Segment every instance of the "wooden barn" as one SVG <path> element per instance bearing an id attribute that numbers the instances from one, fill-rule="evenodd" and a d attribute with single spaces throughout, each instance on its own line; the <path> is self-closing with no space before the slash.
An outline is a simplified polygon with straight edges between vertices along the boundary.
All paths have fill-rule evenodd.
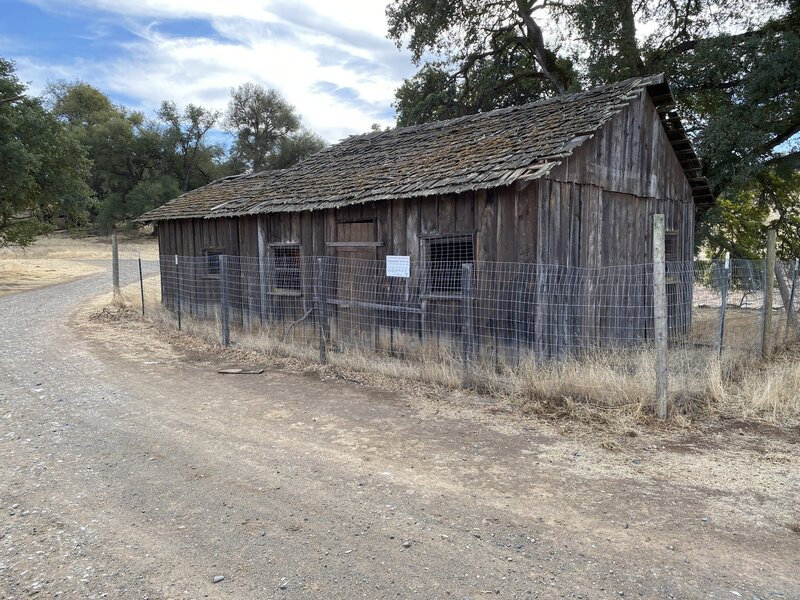
<path id="1" fill-rule="evenodd" d="M 662 76 L 634 79 L 562 97 L 445 121 L 351 137 L 288 169 L 226 178 L 185 194 L 141 218 L 158 223 L 163 303 L 174 307 L 176 274 L 173 257 L 194 257 L 181 273 L 184 290 L 191 290 L 183 308 L 204 316 L 218 299 L 219 255 L 234 257 L 227 284 L 238 323 L 293 322 L 308 315 L 325 287 L 323 314 L 332 339 L 366 341 L 379 347 L 403 338 L 440 341 L 464 336 L 464 310 L 470 313 L 470 345 L 496 353 L 534 348 L 539 355 L 561 354 L 576 347 L 650 338 L 653 329 L 648 273 L 631 273 L 621 266 L 651 263 L 652 215 L 665 214 L 667 260 L 676 263 L 693 259 L 695 206 L 713 200 L 697 158 L 674 110 L 674 100 Z M 670 318 L 674 329 L 688 326 L 692 291 L 672 277 Z M 386 257 L 399 272 L 386 276 Z"/>

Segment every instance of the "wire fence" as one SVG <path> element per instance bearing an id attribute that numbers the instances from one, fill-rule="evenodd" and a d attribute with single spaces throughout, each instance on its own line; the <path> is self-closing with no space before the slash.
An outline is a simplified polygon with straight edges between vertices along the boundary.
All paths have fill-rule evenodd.
<path id="1" fill-rule="evenodd" d="M 119 257 L 120 295 L 146 316 L 222 343 L 302 356 L 322 361 L 348 359 L 372 367 L 384 359 L 405 373 L 414 365 L 428 370 L 436 368 L 468 386 L 481 380 L 517 376 L 520 371 L 545 368 L 562 372 L 570 365 L 586 371 L 585 387 L 607 388 L 607 377 L 640 379 L 645 388 L 652 380 L 654 341 L 654 264 L 644 264 L 591 269 L 564 266 L 514 263 L 437 261 L 397 263 L 336 257 L 306 257 L 291 250 L 260 258 L 211 254 L 200 257 L 163 256 L 158 260 L 145 260 L 133 255 Z M 689 398 L 702 392 L 710 366 L 720 364 L 727 370 L 799 338 L 796 315 L 799 299 L 797 262 L 778 262 L 771 309 L 766 299 L 767 274 L 765 260 L 666 262 L 668 365 L 672 399 Z M 592 371 L 601 363 L 604 375 Z"/>

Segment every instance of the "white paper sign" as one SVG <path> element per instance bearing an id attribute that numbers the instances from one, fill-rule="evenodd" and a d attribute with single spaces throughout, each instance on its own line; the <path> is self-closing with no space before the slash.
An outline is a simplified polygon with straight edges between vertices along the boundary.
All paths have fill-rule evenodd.
<path id="1" fill-rule="evenodd" d="M 410 256 L 406 256 L 386 255 L 386 277 L 395 277 L 410 278 Z"/>

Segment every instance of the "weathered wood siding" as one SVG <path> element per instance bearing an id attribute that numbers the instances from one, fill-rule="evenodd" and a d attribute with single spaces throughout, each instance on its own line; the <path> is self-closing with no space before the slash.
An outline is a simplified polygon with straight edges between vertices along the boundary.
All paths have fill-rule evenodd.
<path id="1" fill-rule="evenodd" d="M 691 189 L 649 97 L 644 92 L 545 178 L 531 183 L 462 194 L 376 202 L 317 212 L 279 213 L 233 219 L 165 221 L 158 226 L 161 255 L 201 256 L 204 248 L 219 248 L 242 259 L 233 268 L 230 294 L 239 323 L 294 322 L 307 314 L 312 304 L 315 265 L 304 260 L 299 291 L 276 290 L 270 278 L 272 248 L 297 243 L 301 257 L 339 257 L 328 265 L 325 276 L 332 322 L 340 321 L 339 336 L 353 338 L 360 327 L 359 342 L 394 348 L 400 336 L 405 343 L 438 342 L 461 334 L 461 299 L 424 294 L 417 270 L 410 281 L 382 277 L 383 259 L 389 254 L 410 256 L 412 263 L 423 263 L 426 238 L 458 234 L 473 235 L 475 263 L 474 337 L 480 352 L 498 357 L 534 350 L 540 357 L 569 353 L 583 343 L 627 342 L 651 337 L 651 286 L 645 270 L 635 275 L 621 266 L 651 263 L 652 215 L 665 213 L 667 230 L 678 233 L 678 260 L 690 261 L 694 253 L 694 210 Z M 673 279 L 671 321 L 676 330 L 688 326 L 692 300 Z M 200 315 L 204 306 L 217 300 L 214 282 L 198 283 L 191 304 Z M 575 276 L 575 268 L 606 269 L 590 280 Z M 363 305 L 395 305 L 399 310 L 367 308 Z M 165 287 L 165 299 L 174 293 Z"/>
<path id="2" fill-rule="evenodd" d="M 177 309 L 177 290 L 180 285 L 181 292 L 181 312 L 208 319 L 215 315 L 219 296 L 219 278 L 207 274 L 203 250 L 210 249 L 218 250 L 227 255 L 239 255 L 239 232 L 237 219 L 183 219 L 160 221 L 158 228 L 159 250 L 161 258 L 161 283 L 163 302 L 173 310 Z M 238 273 L 231 273 L 231 281 L 237 281 Z M 175 265 L 174 256 L 179 256 L 179 264 Z"/>
<path id="3" fill-rule="evenodd" d="M 644 92 L 545 179 L 526 190 L 539 207 L 537 262 L 606 269 L 584 290 L 571 289 L 565 281 L 539 281 L 540 306 L 546 307 L 546 297 L 551 299 L 547 318 L 537 318 L 537 342 L 539 353 L 561 353 L 578 339 L 624 343 L 652 338 L 651 281 L 643 269 L 638 274 L 632 269 L 612 268 L 624 265 L 644 265 L 652 261 L 652 216 L 658 213 L 665 214 L 666 230 L 677 234 L 677 261 L 692 261 L 694 249 L 695 209 L 690 185 L 670 144 L 655 108 Z M 691 279 L 688 270 L 674 265 L 669 278 L 670 324 L 673 332 L 680 333 L 689 328 L 691 315 Z M 586 308 L 566 305 L 566 294 L 595 298 Z"/>

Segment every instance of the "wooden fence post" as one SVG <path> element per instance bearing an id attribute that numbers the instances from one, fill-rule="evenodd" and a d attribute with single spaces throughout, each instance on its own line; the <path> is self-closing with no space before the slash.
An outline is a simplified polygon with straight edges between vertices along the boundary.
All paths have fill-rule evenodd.
<path id="1" fill-rule="evenodd" d="M 764 294 L 763 317 L 761 348 L 763 358 L 767 359 L 771 356 L 772 350 L 773 320 L 772 310 L 773 308 L 773 299 L 775 276 L 776 254 L 776 231 L 770 230 L 767 237 L 766 266 Z"/>
<path id="2" fill-rule="evenodd" d="M 219 255 L 220 289 L 220 337 L 222 346 L 225 347 L 229 346 L 230 342 L 229 312 L 228 289 L 228 267 L 226 255 Z"/>
<path id="3" fill-rule="evenodd" d="M 794 303 L 796 292 L 798 276 L 798 266 L 800 265 L 800 261 L 795 257 L 793 268 L 794 266 L 791 290 L 789 300 L 789 305 L 787 309 L 787 319 L 785 336 L 787 340 L 794 329 L 795 314 L 794 307 Z"/>
<path id="4" fill-rule="evenodd" d="M 472 349 L 473 317 L 473 302 L 472 279 L 473 265 L 465 262 L 462 266 L 461 278 L 462 300 L 462 308 L 461 312 L 462 324 L 462 345 L 463 367 L 464 371 L 463 376 L 463 382 L 465 387 L 469 386 L 471 382 L 470 366 Z"/>
<path id="5" fill-rule="evenodd" d="M 317 269 L 314 286 L 314 296 L 316 304 L 318 320 L 319 338 L 319 359 L 322 364 L 327 363 L 326 334 L 326 328 L 327 300 L 325 288 L 324 265 L 324 258 L 320 257 L 317 260 Z"/>
<path id="6" fill-rule="evenodd" d="M 656 398 L 657 416 L 663 420 L 667 415 L 668 387 L 668 365 L 667 361 L 668 339 L 668 328 L 665 255 L 665 218 L 663 214 L 656 214 L 653 218 L 653 295 L 654 317 L 655 350 Z"/>
<path id="7" fill-rule="evenodd" d="M 181 331 L 182 327 L 181 318 L 181 279 L 180 272 L 179 259 L 178 254 L 174 255 L 174 260 L 176 272 L 176 309 L 178 330 Z"/>
<path id="8" fill-rule="evenodd" d="M 113 296 L 116 300 L 120 293 L 119 263 L 119 259 L 117 235 L 116 233 L 112 233 L 111 239 L 112 251 L 112 278 Z"/>
<path id="9" fill-rule="evenodd" d="M 139 253 L 138 260 L 138 266 L 140 283 L 141 305 L 142 316 L 145 316 L 145 303 L 143 281 L 143 277 L 141 256 Z"/>
<path id="10" fill-rule="evenodd" d="M 718 358 L 721 359 L 723 351 L 725 327 L 725 322 L 729 283 L 731 263 L 730 262 L 730 253 L 726 252 L 723 270 L 720 282 L 721 299 L 718 344 Z"/>

